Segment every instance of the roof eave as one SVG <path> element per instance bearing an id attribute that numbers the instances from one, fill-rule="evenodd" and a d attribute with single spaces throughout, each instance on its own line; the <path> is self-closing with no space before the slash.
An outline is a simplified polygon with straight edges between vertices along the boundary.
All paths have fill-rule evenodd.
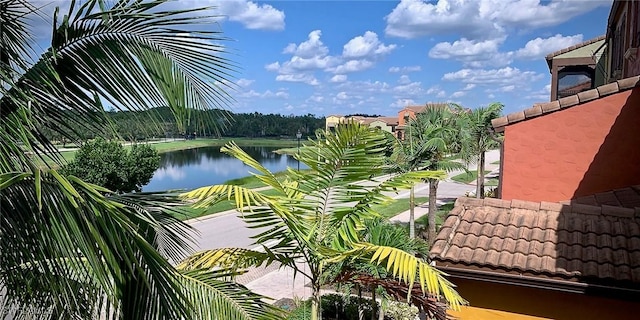
<path id="1" fill-rule="evenodd" d="M 529 276 L 479 270 L 456 267 L 441 261 L 436 261 L 436 268 L 446 273 L 451 277 L 495 283 L 520 286 L 548 290 L 558 291 L 577 294 L 595 294 L 622 299 L 636 301 L 640 300 L 640 288 L 629 288 L 587 283 L 581 282 Z"/>

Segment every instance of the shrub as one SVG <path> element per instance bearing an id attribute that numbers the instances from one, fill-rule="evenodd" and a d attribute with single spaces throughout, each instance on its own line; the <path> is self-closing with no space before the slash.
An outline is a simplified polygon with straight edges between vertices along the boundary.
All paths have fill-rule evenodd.
<path id="1" fill-rule="evenodd" d="M 147 145 L 133 145 L 129 152 L 118 142 L 105 140 L 100 138 L 86 143 L 78 150 L 73 161 L 63 168 L 64 174 L 77 176 L 85 181 L 102 186 L 117 193 L 125 193 L 135 191 L 140 191 L 142 187 L 149 182 L 159 165 L 160 158 L 156 150 Z"/>

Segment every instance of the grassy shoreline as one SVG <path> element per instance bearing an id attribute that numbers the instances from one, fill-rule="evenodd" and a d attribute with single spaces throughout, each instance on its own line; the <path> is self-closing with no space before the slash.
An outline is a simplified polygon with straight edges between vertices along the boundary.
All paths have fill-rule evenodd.
<path id="1" fill-rule="evenodd" d="M 267 147 L 287 148 L 290 147 L 297 146 L 297 140 L 293 139 L 277 139 L 255 138 L 241 138 L 204 138 L 192 140 L 155 141 L 149 142 L 141 142 L 138 144 L 148 144 L 157 150 L 160 154 L 168 152 L 206 147 L 216 147 L 223 146 L 233 140 L 238 146 Z M 74 159 L 76 151 L 74 150 L 60 151 L 60 154 L 67 162 Z M 55 168 L 59 167 L 49 156 L 45 155 L 46 164 Z M 125 145 L 125 148 L 130 148 L 130 145 Z"/>

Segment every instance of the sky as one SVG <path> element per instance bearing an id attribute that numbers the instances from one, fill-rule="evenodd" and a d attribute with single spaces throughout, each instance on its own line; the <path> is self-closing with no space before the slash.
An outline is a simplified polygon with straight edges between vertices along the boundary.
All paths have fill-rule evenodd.
<path id="1" fill-rule="evenodd" d="M 241 67 L 234 75 L 237 89 L 230 93 L 236 101 L 228 108 L 235 113 L 259 112 L 265 114 L 301 115 L 310 114 L 318 116 L 357 114 L 375 114 L 394 117 L 403 107 L 434 102 L 455 102 L 471 109 L 497 101 L 505 105 L 504 114 L 528 108 L 534 103 L 550 101 L 550 73 L 544 58 L 547 54 L 605 34 L 611 0 L 470 0 L 328 1 L 182 0 L 177 5 L 187 7 L 214 5 L 220 17 L 218 26 L 231 41 L 226 42 L 230 58 Z"/>

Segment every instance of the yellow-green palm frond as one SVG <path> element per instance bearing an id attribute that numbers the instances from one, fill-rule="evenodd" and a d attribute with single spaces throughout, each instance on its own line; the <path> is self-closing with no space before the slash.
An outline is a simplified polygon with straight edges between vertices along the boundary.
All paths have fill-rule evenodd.
<path id="1" fill-rule="evenodd" d="M 348 258 L 357 257 L 367 258 L 373 263 L 384 266 L 388 273 L 411 287 L 415 283 L 419 284 L 423 292 L 427 292 L 436 296 L 442 296 L 448 303 L 452 309 L 457 310 L 467 302 L 454 290 L 454 285 L 444 277 L 446 274 L 432 266 L 426 261 L 402 250 L 392 247 L 375 245 L 367 243 L 353 244 L 354 249 L 344 252 L 339 256 L 329 259 L 330 262 L 337 262 Z"/>
<path id="2" fill-rule="evenodd" d="M 247 208 L 250 210 L 254 207 L 265 205 L 269 203 L 268 197 L 256 190 L 234 185 L 215 185 L 211 186 L 198 188 L 191 191 L 180 194 L 180 198 L 187 200 L 195 200 L 193 206 L 197 208 L 204 208 L 224 200 L 234 200 L 237 209 L 242 212 Z"/>
<path id="3" fill-rule="evenodd" d="M 241 161 L 246 165 L 259 172 L 261 174 L 253 174 L 266 185 L 271 187 L 285 194 L 285 188 L 275 176 L 275 175 L 263 166 L 256 160 L 254 159 L 243 150 L 234 143 L 236 142 L 230 142 L 220 149 L 221 151 L 226 153 L 232 156 Z"/>
<path id="4" fill-rule="evenodd" d="M 263 262 L 268 261 L 269 257 L 266 253 L 242 248 L 222 248 L 216 249 L 201 251 L 188 257 L 179 263 L 176 267 L 179 270 L 189 271 L 190 270 L 213 270 L 222 268 L 226 269 L 239 270 L 261 265 Z"/>

